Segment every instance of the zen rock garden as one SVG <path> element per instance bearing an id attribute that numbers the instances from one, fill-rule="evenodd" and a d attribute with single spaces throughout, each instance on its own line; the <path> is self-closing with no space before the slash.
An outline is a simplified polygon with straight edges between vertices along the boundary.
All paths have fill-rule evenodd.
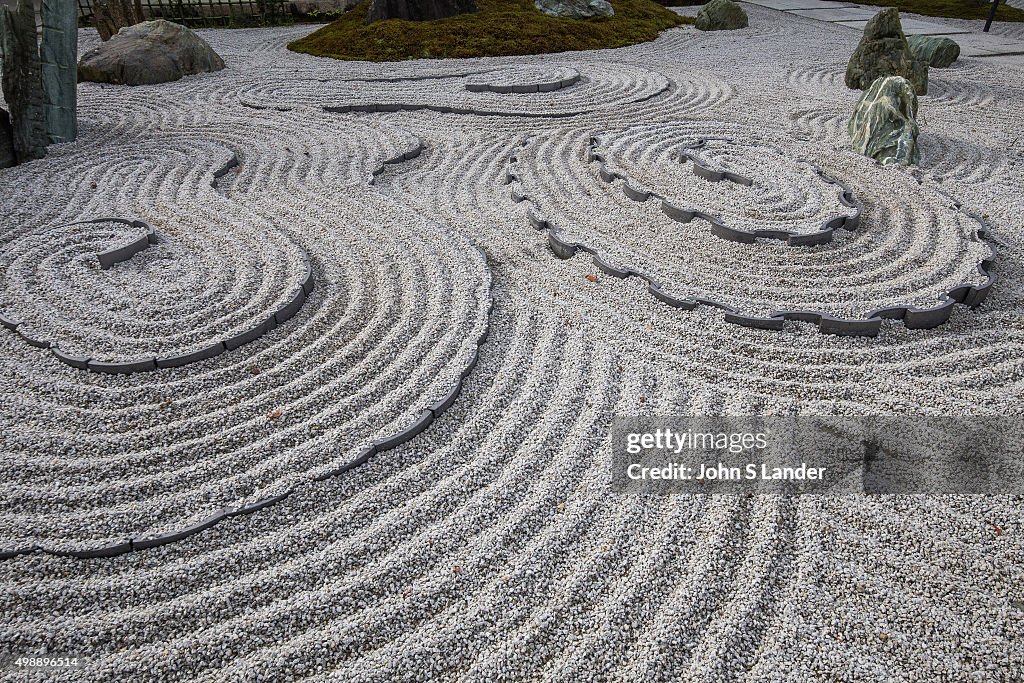
<path id="1" fill-rule="evenodd" d="M 212 27 L 213 19 L 121 0 L 18 2 L 0 7 L 0 603 L 0 652 L 10 680 L 103 681 L 1013 681 L 1021 610 L 1020 439 L 1024 369 L 1024 153 L 1020 144 L 1024 91 L 1017 4 L 1001 5 L 988 34 L 981 6 L 964 19 L 822 0 L 714 0 L 699 6 L 632 0 L 365 0 L 332 6 L 331 23 Z M 820 473 L 818 482 L 698 481 L 675 475 L 684 466 L 766 465 L 782 445 L 783 471 Z M 710 419 L 722 436 L 765 436 L 770 449 L 691 449 L 681 438 Z M 658 482 L 628 475 L 654 457 Z M 658 434 L 680 447 L 630 447 Z"/>

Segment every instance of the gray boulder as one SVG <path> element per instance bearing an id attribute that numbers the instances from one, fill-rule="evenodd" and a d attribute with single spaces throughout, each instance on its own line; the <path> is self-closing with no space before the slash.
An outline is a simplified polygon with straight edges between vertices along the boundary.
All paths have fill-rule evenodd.
<path id="1" fill-rule="evenodd" d="M 748 27 L 748 17 L 743 8 L 731 0 L 712 0 L 699 9 L 696 19 L 695 27 L 701 31 L 733 30 Z"/>
<path id="2" fill-rule="evenodd" d="M 960 47 L 958 43 L 948 37 L 916 35 L 907 37 L 907 41 L 911 51 L 916 59 L 935 68 L 944 68 L 948 67 L 957 60 L 960 54 Z"/>
<path id="3" fill-rule="evenodd" d="M 84 54 L 78 66 L 78 80 L 131 85 L 155 84 L 178 80 L 185 75 L 222 70 L 226 65 L 202 38 L 186 27 L 161 19 L 123 28 L 108 41 Z"/>
<path id="4" fill-rule="evenodd" d="M 848 131 L 855 150 L 884 164 L 898 163 L 904 165 L 918 164 L 920 157 L 917 141 L 919 129 L 916 119 L 918 108 L 918 101 L 913 85 L 901 76 L 878 78 L 860 98 L 848 123 Z"/>
<path id="5" fill-rule="evenodd" d="M 8 112 L 0 107 L 0 169 L 14 166 L 17 161 L 14 147 L 13 130 Z"/>
<path id="6" fill-rule="evenodd" d="M 867 90 L 877 78 L 888 76 L 901 76 L 912 83 L 917 94 L 922 95 L 927 93 L 928 78 L 927 63 L 917 60 L 911 51 L 901 25 L 898 11 L 894 8 L 887 8 L 874 16 L 866 25 L 860 42 L 849 62 L 845 77 L 846 85 L 852 89 Z"/>
<path id="7" fill-rule="evenodd" d="M 545 14 L 555 17 L 579 19 L 585 19 L 597 16 L 614 16 L 614 10 L 608 0 L 534 0 L 535 8 Z"/>

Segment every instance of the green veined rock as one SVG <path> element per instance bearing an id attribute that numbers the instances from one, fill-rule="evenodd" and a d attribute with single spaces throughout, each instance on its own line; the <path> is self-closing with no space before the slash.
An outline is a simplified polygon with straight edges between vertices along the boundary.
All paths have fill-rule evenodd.
<path id="1" fill-rule="evenodd" d="M 918 164 L 920 157 L 917 141 L 919 127 L 916 121 L 918 102 L 913 85 L 901 76 L 878 78 L 860 98 L 848 123 L 848 131 L 855 150 L 884 164 L 898 163 L 904 165 Z"/>

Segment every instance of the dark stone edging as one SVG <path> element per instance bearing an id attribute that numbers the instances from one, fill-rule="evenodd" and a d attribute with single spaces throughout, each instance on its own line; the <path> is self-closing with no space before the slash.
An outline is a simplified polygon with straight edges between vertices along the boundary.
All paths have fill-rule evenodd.
<path id="1" fill-rule="evenodd" d="M 601 110 L 597 107 L 583 110 L 568 112 L 516 112 L 481 110 L 468 107 L 451 107 L 443 105 L 396 103 L 370 103 L 366 104 L 338 105 L 323 105 L 322 109 L 329 113 L 391 113 L 403 111 L 420 111 L 424 110 L 447 114 L 456 114 L 480 116 L 492 116 L 514 118 L 561 119 L 584 115 Z M 673 90 L 674 82 L 666 77 L 666 85 L 655 92 L 624 104 L 622 106 L 644 103 Z M 242 102 L 243 105 L 256 109 L 269 109 L 282 110 L 276 107 L 255 105 Z"/>
<path id="2" fill-rule="evenodd" d="M 746 315 L 721 302 L 699 297 L 676 298 L 666 293 L 656 280 L 633 269 L 625 269 L 614 266 L 594 247 L 565 240 L 561 236 L 562 229 L 544 218 L 536 202 L 525 193 L 515 166 L 519 159 L 514 154 L 509 160 L 504 183 L 511 185 L 511 197 L 516 203 L 527 202 L 530 206 L 528 217 L 533 227 L 547 233 L 550 249 L 560 259 L 571 259 L 579 250 L 591 255 L 596 267 L 606 274 L 619 279 L 636 277 L 646 282 L 651 295 L 671 307 L 692 310 L 701 305 L 713 307 L 724 311 L 724 321 L 746 327 L 770 330 L 782 330 L 786 320 L 815 323 L 820 333 L 847 336 L 878 336 L 883 319 L 900 320 L 909 329 L 932 329 L 948 321 L 956 303 L 975 308 L 984 301 L 996 280 L 996 275 L 988 270 L 997 256 L 995 250 L 986 240 L 987 229 L 982 218 L 965 212 L 957 202 L 956 208 L 981 226 L 974 231 L 973 241 L 986 244 L 990 253 L 977 267 L 977 273 L 986 278 L 982 285 L 963 284 L 943 294 L 943 302 L 934 307 L 923 309 L 910 306 L 900 306 L 874 310 L 864 318 L 836 318 L 822 312 L 806 310 L 786 310 L 774 311 L 765 317 Z"/>
<path id="3" fill-rule="evenodd" d="M 127 225 L 131 227 L 144 229 L 144 233 L 138 238 L 122 246 L 106 250 L 97 254 L 101 268 L 105 270 L 120 262 L 126 261 L 139 252 L 157 242 L 155 230 L 143 221 L 113 218 L 75 222 L 67 225 L 94 224 L 112 222 Z"/>
<path id="4" fill-rule="evenodd" d="M 581 75 L 577 72 L 573 77 L 530 84 L 497 85 L 489 83 L 465 83 L 465 89 L 470 92 L 492 92 L 500 94 L 522 94 L 554 92 L 571 86 L 581 81 Z"/>
<path id="5" fill-rule="evenodd" d="M 56 551 L 38 545 L 15 550 L 0 550 L 0 561 L 8 560 L 21 555 L 40 554 L 79 559 L 107 558 L 165 545 L 188 538 L 209 528 L 228 518 L 250 514 L 275 504 L 295 493 L 297 489 L 288 489 L 282 493 L 238 508 L 224 508 L 211 516 L 182 529 L 153 536 L 141 536 L 110 545 L 74 551 Z M 366 463 L 375 455 L 392 449 L 409 441 L 424 431 L 453 404 L 460 394 L 468 377 L 475 368 L 479 360 L 479 349 L 489 338 L 494 301 L 493 296 L 489 296 L 484 330 L 477 339 L 473 353 L 468 364 L 461 372 L 458 380 L 445 396 L 422 410 L 413 424 L 391 436 L 376 440 L 362 450 L 354 460 L 338 468 L 312 478 L 310 481 L 318 482 L 339 476 Z"/>
<path id="6" fill-rule="evenodd" d="M 697 217 L 710 223 L 712 234 L 720 238 L 741 243 L 752 243 L 758 238 L 779 239 L 791 246 L 814 246 L 831 242 L 836 229 L 854 231 L 859 227 L 862 210 L 851 189 L 825 173 L 819 167 L 814 167 L 815 173 L 825 182 L 838 187 L 838 199 L 843 205 L 854 209 L 853 216 L 839 216 L 825 221 L 817 232 L 805 234 L 782 230 L 759 230 L 747 231 L 727 226 L 720 219 L 698 209 L 677 206 L 667 199 L 644 187 L 626 175 L 609 167 L 606 156 L 599 147 L 598 139 L 592 135 L 588 151 L 588 160 L 599 162 L 599 177 L 609 184 L 618 179 L 622 181 L 624 194 L 633 201 L 643 202 L 653 198 L 661 202 L 662 211 L 669 217 L 681 223 L 688 223 Z M 754 181 L 741 175 L 726 171 L 716 171 L 705 166 L 685 151 L 682 156 L 692 162 L 694 174 L 713 182 L 729 181 L 750 187 Z M 706 141 L 701 141 L 695 147 L 703 146 Z"/>
<path id="7" fill-rule="evenodd" d="M 418 137 L 414 146 L 402 153 L 397 154 L 396 156 L 382 161 L 377 167 L 372 170 L 367 184 L 374 185 L 376 177 L 384 173 L 388 165 L 395 165 L 417 158 L 426 148 L 422 141 Z"/>
<path id="8" fill-rule="evenodd" d="M 241 165 L 237 155 L 232 154 L 231 158 L 221 167 L 213 171 L 210 184 L 214 189 L 218 189 L 218 180 L 235 168 Z"/>
<path id="9" fill-rule="evenodd" d="M 86 356 L 72 355 L 61 350 L 59 343 L 44 339 L 38 339 L 25 329 L 22 322 L 0 310 L 0 325 L 22 337 L 25 342 L 34 347 L 48 349 L 57 360 L 77 369 L 106 374 L 129 374 L 179 367 L 211 358 L 251 342 L 288 321 L 300 310 L 307 297 L 314 290 L 314 279 L 309 256 L 302 252 L 302 273 L 299 284 L 291 290 L 287 301 L 265 319 L 260 321 L 250 328 L 195 351 L 164 357 L 143 357 L 126 361 L 102 361 Z M 145 229 L 145 235 L 127 245 L 99 253 L 102 267 L 105 256 L 110 265 L 126 260 L 155 241 L 155 231 L 148 223 L 137 219 L 102 218 L 66 224 L 70 225 L 114 222 Z"/>

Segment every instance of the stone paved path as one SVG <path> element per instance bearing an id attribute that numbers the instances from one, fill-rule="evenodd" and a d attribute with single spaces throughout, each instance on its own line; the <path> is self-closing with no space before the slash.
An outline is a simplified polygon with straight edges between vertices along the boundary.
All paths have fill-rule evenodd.
<path id="1" fill-rule="evenodd" d="M 983 22 L 949 21 L 935 17 L 921 18 L 912 15 L 901 18 L 904 30 L 907 34 L 942 35 L 951 37 L 960 44 L 963 57 L 998 57 L 999 61 L 1024 64 L 1024 40 L 991 33 L 983 33 L 981 29 Z M 860 31 L 881 8 L 873 6 L 863 6 L 852 3 L 823 0 L 742 0 L 747 3 L 781 11 L 794 15 L 831 23 Z M 1014 5 L 1024 4 L 1021 0 L 1013 0 Z"/>

